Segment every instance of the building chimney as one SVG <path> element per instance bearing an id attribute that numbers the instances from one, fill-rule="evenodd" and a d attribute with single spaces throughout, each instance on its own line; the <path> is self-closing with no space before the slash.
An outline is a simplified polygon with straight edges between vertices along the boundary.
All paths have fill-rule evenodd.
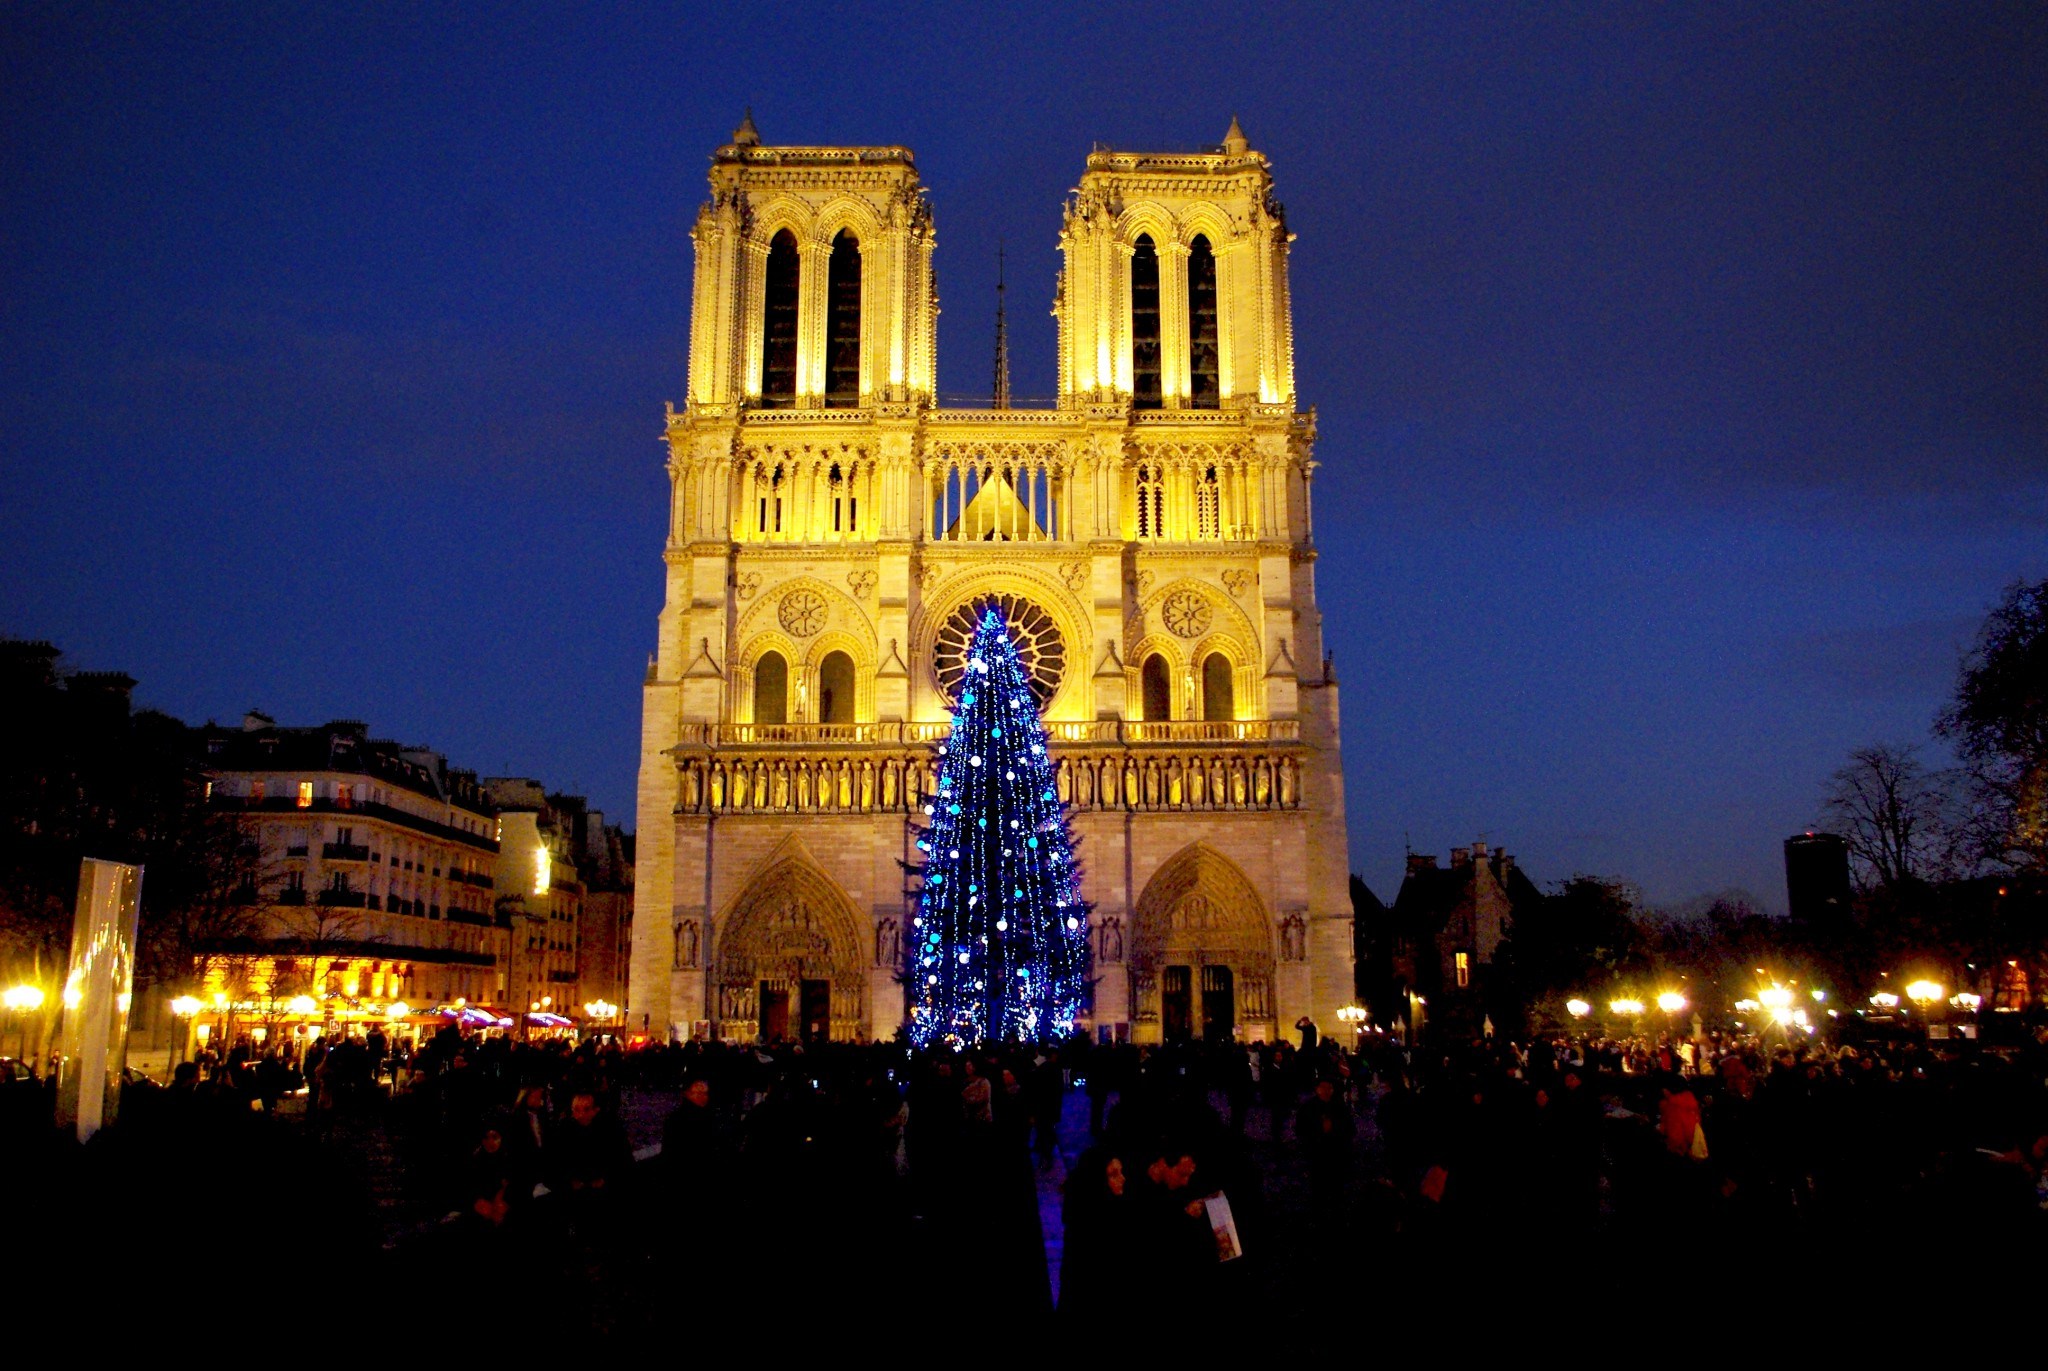
<path id="1" fill-rule="evenodd" d="M 1409 852 L 1406 859 L 1406 873 L 1411 876 L 1421 871 L 1434 869 L 1436 865 L 1436 859 L 1434 854 Z"/>
<path id="2" fill-rule="evenodd" d="M 1472 852 L 1475 859 L 1484 860 L 1488 855 L 1488 845 L 1483 841 L 1475 841 L 1472 847 Z"/>
<path id="3" fill-rule="evenodd" d="M 1457 868 L 1470 865 L 1472 857 L 1472 850 L 1467 847 L 1455 847 L 1451 850 L 1450 859 L 1451 868 Z"/>

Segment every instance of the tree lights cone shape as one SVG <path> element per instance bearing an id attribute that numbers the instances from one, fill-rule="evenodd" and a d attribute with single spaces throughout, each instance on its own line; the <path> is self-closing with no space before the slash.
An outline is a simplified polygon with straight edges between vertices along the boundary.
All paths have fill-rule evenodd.
<path id="1" fill-rule="evenodd" d="M 941 746 L 936 791 L 924 808 L 930 824 L 919 837 L 921 887 L 907 955 L 912 1039 L 918 1045 L 1038 1039 L 1070 1033 L 1085 1000 L 1088 959 L 1087 910 L 1036 696 L 999 610 L 989 608 L 977 625 L 960 683 L 950 738 Z"/>

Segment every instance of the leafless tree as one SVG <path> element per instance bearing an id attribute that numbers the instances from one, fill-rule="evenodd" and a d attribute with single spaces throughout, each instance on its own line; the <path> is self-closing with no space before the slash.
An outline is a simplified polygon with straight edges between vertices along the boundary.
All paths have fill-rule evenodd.
<path id="1" fill-rule="evenodd" d="M 1975 646 L 1962 664 L 1953 701 L 1937 722 L 1937 730 L 1955 743 L 1969 773 L 1978 822 L 1979 852 L 1991 862 L 2021 872 L 2048 873 L 2048 581 L 2012 583 L 1984 622 Z"/>
<path id="2" fill-rule="evenodd" d="M 1962 829 L 1954 774 L 1925 767 L 1914 745 L 1882 744 L 1857 749 L 1846 764 L 1833 774 L 1823 807 L 1825 821 L 1847 841 L 1860 883 L 1867 889 L 1888 889 L 1916 881 L 1935 881 L 1957 873 Z"/>

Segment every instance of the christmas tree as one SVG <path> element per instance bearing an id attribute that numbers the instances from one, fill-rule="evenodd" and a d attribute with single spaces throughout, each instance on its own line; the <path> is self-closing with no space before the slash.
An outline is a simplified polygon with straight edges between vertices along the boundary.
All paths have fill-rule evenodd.
<path id="1" fill-rule="evenodd" d="M 949 739 L 940 748 L 937 790 L 923 810 L 931 822 L 919 836 L 922 884 L 908 955 L 912 1040 L 921 1047 L 944 1041 L 1030 1040 L 1071 1031 L 1086 991 L 1087 931 L 1071 837 L 1054 785 L 1054 770 L 1032 686 L 999 610 L 985 610 L 969 647 Z"/>

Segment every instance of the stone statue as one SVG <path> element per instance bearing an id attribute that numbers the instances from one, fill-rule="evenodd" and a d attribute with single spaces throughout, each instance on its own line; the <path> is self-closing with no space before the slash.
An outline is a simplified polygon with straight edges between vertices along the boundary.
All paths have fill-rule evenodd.
<path id="1" fill-rule="evenodd" d="M 1300 914 L 1291 914 L 1281 923 L 1281 948 L 1283 960 L 1291 962 L 1306 961 L 1306 933 L 1305 922 Z"/>

